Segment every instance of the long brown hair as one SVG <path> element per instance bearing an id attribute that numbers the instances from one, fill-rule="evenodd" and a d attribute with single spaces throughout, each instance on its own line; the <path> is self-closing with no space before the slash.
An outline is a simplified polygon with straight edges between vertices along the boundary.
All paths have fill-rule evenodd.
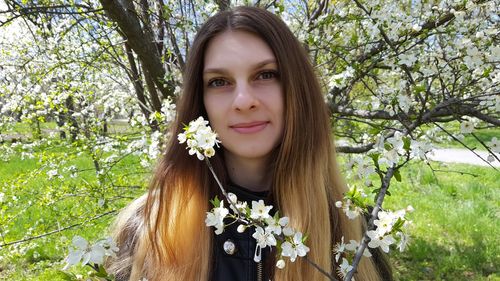
<path id="1" fill-rule="evenodd" d="M 304 49 L 286 25 L 275 15 L 262 9 L 250 7 L 237 7 L 232 10 L 221 12 L 208 20 L 197 33 L 189 53 L 183 79 L 183 93 L 178 103 L 178 115 L 173 125 L 166 152 L 159 162 L 147 196 L 141 198 L 124 211 L 117 221 L 116 234 L 119 243 L 127 245 L 126 249 L 111 266 L 117 274 L 127 274 L 131 267 L 131 280 L 138 280 L 141 276 L 153 280 L 208 280 L 211 268 L 213 230 L 205 227 L 204 220 L 210 198 L 217 194 L 216 184 L 204 163 L 189 155 L 183 146 L 178 143 L 176 137 L 183 125 L 200 116 L 207 117 L 203 102 L 202 72 L 206 47 L 212 38 L 228 30 L 238 30 L 250 32 L 262 38 L 274 52 L 283 89 L 285 107 L 283 140 L 276 150 L 273 168 L 272 196 L 281 215 L 290 217 L 292 226 L 308 235 L 307 243 L 311 250 L 308 257 L 323 268 L 333 270 L 332 252 L 333 246 L 344 235 L 346 240 L 361 239 L 361 221 L 347 221 L 332 204 L 341 198 L 346 189 L 337 167 L 331 134 L 329 114 L 316 75 Z M 276 270 L 274 280 L 326 280 L 318 271 L 300 258 L 294 263 L 290 263 L 282 270 Z M 380 280 L 374 264 L 365 258 L 357 272 L 357 280 Z M 211 160 L 217 173 L 225 183 L 226 173 L 221 150 Z"/>

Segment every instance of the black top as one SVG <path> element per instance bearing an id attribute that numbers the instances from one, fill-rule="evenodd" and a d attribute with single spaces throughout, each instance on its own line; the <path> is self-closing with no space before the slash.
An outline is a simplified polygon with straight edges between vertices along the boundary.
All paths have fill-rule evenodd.
<path id="1" fill-rule="evenodd" d="M 256 263 L 254 260 L 256 245 L 256 240 L 251 236 L 255 231 L 254 227 L 248 228 L 242 233 L 237 233 L 237 227 L 241 224 L 235 223 L 225 227 L 224 231 L 219 235 L 214 234 L 214 263 L 211 281 L 265 281 L 269 280 L 270 271 L 266 265 L 267 256 L 270 254 L 268 246 L 262 250 L 262 259 L 260 263 Z M 262 200 L 268 205 L 270 204 L 267 198 L 268 192 L 254 192 L 239 186 L 233 184 L 228 187 L 228 192 L 234 193 L 237 197 L 239 201 L 246 202 L 251 209 L 251 202 Z M 224 250 L 224 243 L 233 243 L 236 249 L 232 252 L 228 253 Z M 270 212 L 275 212 L 274 207 Z M 227 220 L 226 224 L 232 222 Z"/>

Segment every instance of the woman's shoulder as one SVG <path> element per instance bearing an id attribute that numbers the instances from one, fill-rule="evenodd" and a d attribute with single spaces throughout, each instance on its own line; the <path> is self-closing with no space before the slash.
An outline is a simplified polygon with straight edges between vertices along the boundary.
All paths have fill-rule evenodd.
<path id="1" fill-rule="evenodd" d="M 116 257 L 111 257 L 107 260 L 106 265 L 108 273 L 114 274 L 117 280 L 128 280 L 132 268 L 133 258 L 137 244 L 138 239 L 142 232 L 144 227 L 144 213 L 147 197 L 147 193 L 134 200 L 120 212 L 111 228 L 112 235 L 114 240 L 117 244 L 119 250 Z"/>
<path id="2" fill-rule="evenodd" d="M 148 194 L 146 193 L 131 202 L 124 208 L 120 212 L 117 217 L 112 227 L 113 232 L 114 231 L 118 230 L 122 227 L 131 223 L 135 224 L 139 223 L 139 219 L 143 220 L 143 216 L 147 198 Z"/>

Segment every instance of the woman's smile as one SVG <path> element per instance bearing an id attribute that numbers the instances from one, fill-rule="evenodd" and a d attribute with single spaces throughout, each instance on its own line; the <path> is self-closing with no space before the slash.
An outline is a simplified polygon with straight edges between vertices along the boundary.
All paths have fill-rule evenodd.
<path id="1" fill-rule="evenodd" d="M 243 134 L 250 134 L 257 133 L 265 129 L 269 123 L 268 121 L 256 121 L 254 122 L 242 123 L 238 123 L 230 126 L 230 128 L 231 128 L 237 132 Z"/>

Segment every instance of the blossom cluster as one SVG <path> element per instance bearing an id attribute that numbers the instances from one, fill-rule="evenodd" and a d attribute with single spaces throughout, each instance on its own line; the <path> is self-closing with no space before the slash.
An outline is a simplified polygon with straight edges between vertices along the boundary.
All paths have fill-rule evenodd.
<path id="1" fill-rule="evenodd" d="M 375 228 L 366 232 L 366 234 L 370 240 L 367 245 L 370 248 L 379 248 L 388 254 L 390 245 L 395 245 L 400 251 L 404 251 L 408 243 L 409 238 L 406 229 L 411 222 L 406 217 L 407 212 L 413 212 L 413 207 L 409 206 L 407 208 L 393 212 L 386 210 L 379 211 L 377 217 L 373 222 Z M 336 207 L 342 210 L 348 218 L 352 220 L 363 214 L 369 205 L 371 200 L 362 189 L 353 186 L 345 194 L 343 199 L 335 203 Z M 347 243 L 344 243 L 344 237 L 342 237 L 341 242 L 337 244 L 334 249 L 335 254 L 335 260 L 338 264 L 338 272 L 341 276 L 345 276 L 353 267 L 349 264 L 349 260 L 352 260 L 360 245 L 359 241 L 351 240 Z M 368 257 L 372 255 L 366 247 L 362 255 Z"/>
<path id="2" fill-rule="evenodd" d="M 276 267 L 281 269 L 285 267 L 285 256 L 293 263 L 299 257 L 303 257 L 311 250 L 304 244 L 305 238 L 301 232 L 295 230 L 290 226 L 288 217 L 279 217 L 277 211 L 273 217 L 269 213 L 274 206 L 265 205 L 264 200 L 254 201 L 251 202 L 251 209 L 246 202 L 238 201 L 237 196 L 232 193 L 228 193 L 228 201 L 230 210 L 224 206 L 224 200 L 220 201 L 217 197 L 211 201 L 214 206 L 210 212 L 207 212 L 205 221 L 206 225 L 215 227 L 215 233 L 218 235 L 222 233 L 226 225 L 234 223 L 240 223 L 236 230 L 241 233 L 250 228 L 256 229 L 252 236 L 256 241 L 256 245 L 254 257 L 254 262 L 260 262 L 262 250 L 268 247 L 277 247 L 279 255 Z"/>
<path id="3" fill-rule="evenodd" d="M 406 209 L 402 209 L 395 212 L 387 211 L 378 211 L 378 219 L 374 220 L 375 230 L 371 230 L 367 232 L 368 237 L 371 239 L 367 247 L 374 248 L 380 247 L 384 252 L 389 253 L 389 245 L 397 242 L 397 247 L 401 252 L 405 250 L 408 242 L 408 236 L 405 232 L 404 229 L 410 222 L 405 218 L 406 212 L 412 212 L 413 208 L 409 205 Z"/>
<path id="4" fill-rule="evenodd" d="M 374 220 L 375 230 L 368 230 L 366 234 L 370 239 L 367 245 L 370 248 L 379 248 L 388 254 L 390 245 L 395 245 L 401 252 L 405 250 L 408 243 L 409 237 L 405 229 L 411 222 L 406 219 L 406 213 L 414 211 L 412 207 L 408 206 L 407 208 L 393 212 L 387 211 L 378 211 L 378 218 Z M 344 243 L 344 237 L 342 237 L 341 242 L 336 244 L 334 250 L 335 254 L 335 260 L 338 264 L 338 272 L 341 276 L 345 277 L 348 272 L 353 268 L 349 262 L 358 250 L 360 243 L 355 240 L 351 240 L 347 243 Z M 355 208 L 361 212 L 362 209 L 359 206 L 353 207 L 354 203 L 359 201 L 345 198 L 344 202 L 340 201 L 336 202 L 336 206 L 342 209 L 349 218 L 353 219 L 353 213 L 356 213 L 356 217 L 361 213 L 351 211 Z M 363 254 L 366 257 L 371 257 L 371 252 L 365 247 Z M 342 256 L 342 262 L 339 261 Z"/>
<path id="5" fill-rule="evenodd" d="M 346 192 L 343 201 L 337 201 L 335 204 L 337 208 L 342 208 L 345 214 L 349 219 L 353 220 L 363 213 L 366 209 L 370 202 L 370 199 L 362 189 L 358 189 L 355 185 Z"/>
<path id="6" fill-rule="evenodd" d="M 213 132 L 207 121 L 202 118 L 204 117 L 199 117 L 199 118 L 191 122 L 183 128 L 185 132 L 178 134 L 178 140 L 181 144 L 186 142 L 189 150 L 189 154 L 192 155 L 196 154 L 199 160 L 204 160 L 205 158 L 209 158 L 215 155 L 215 151 L 214 146 L 219 144 L 221 142 L 217 138 L 217 134 Z"/>
<path id="7" fill-rule="evenodd" d="M 359 241 L 354 240 L 350 240 L 346 245 L 344 242 L 344 236 L 341 237 L 341 242 L 336 244 L 334 248 L 335 257 L 335 261 L 339 264 L 338 271 L 341 277 L 345 277 L 349 271 L 350 271 L 354 268 L 349 264 L 348 258 L 352 258 L 358 249 L 360 245 Z M 363 256 L 367 257 L 371 257 L 371 254 L 369 250 L 365 248 L 364 253 L 363 251 Z M 342 257 L 342 262 L 339 262 L 341 257 Z"/>
<path id="8" fill-rule="evenodd" d="M 98 240 L 97 242 L 92 245 L 85 239 L 79 236 L 75 236 L 72 240 L 72 246 L 66 260 L 67 263 L 63 270 L 66 270 L 70 267 L 79 263 L 86 265 L 102 265 L 106 256 L 115 257 L 119 249 L 118 248 L 113 240 L 109 237 L 105 239 Z"/>

